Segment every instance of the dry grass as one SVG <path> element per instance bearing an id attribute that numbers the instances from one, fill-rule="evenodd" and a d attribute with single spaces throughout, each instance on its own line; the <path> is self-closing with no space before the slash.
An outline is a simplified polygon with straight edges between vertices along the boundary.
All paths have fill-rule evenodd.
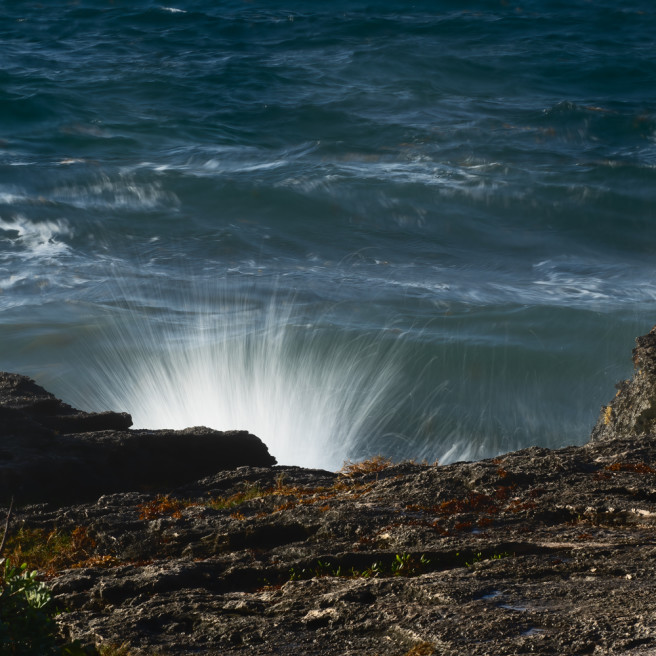
<path id="1" fill-rule="evenodd" d="M 166 516 L 176 518 L 181 518 L 181 512 L 187 504 L 178 499 L 172 498 L 166 495 L 158 495 L 156 498 L 149 502 L 142 504 L 138 507 L 139 511 L 139 518 L 143 520 L 150 520 Z"/>
<path id="2" fill-rule="evenodd" d="M 427 642 L 422 642 L 415 645 L 407 652 L 406 652 L 405 656 L 430 656 L 434 654 L 436 648 L 434 644 Z"/>
<path id="3" fill-rule="evenodd" d="M 640 474 L 652 474 L 656 473 L 656 470 L 644 463 L 621 463 L 617 462 L 605 467 L 605 471 L 622 472 L 628 472 Z"/>
<path id="4" fill-rule="evenodd" d="M 366 474 L 377 473 L 389 468 L 394 464 L 391 458 L 385 457 L 381 455 L 377 455 L 362 461 L 354 462 L 349 460 L 345 461 L 342 467 L 338 472 L 340 476 L 347 478 L 352 478 Z"/>
<path id="5" fill-rule="evenodd" d="M 48 531 L 44 529 L 29 529 L 21 528 L 14 534 L 8 537 L 4 552 L 9 561 L 16 565 L 26 563 L 30 570 L 39 570 L 51 576 L 62 569 L 86 567 L 108 567 L 117 564 L 115 556 L 95 554 L 96 544 L 95 540 L 88 535 L 85 527 L 76 527 L 70 532 L 54 529 Z"/>
<path id="6" fill-rule="evenodd" d="M 271 493 L 269 490 L 262 490 L 259 484 L 247 484 L 243 490 L 228 497 L 218 497 L 210 501 L 207 505 L 211 508 L 217 510 L 230 509 L 250 500 L 263 497 Z"/>

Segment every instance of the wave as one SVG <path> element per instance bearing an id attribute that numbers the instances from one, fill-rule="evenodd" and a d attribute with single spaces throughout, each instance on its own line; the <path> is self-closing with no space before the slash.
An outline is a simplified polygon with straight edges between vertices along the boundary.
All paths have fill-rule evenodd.
<path id="1" fill-rule="evenodd" d="M 19 252 L 21 258 L 36 259 L 41 260 L 54 258 L 70 251 L 70 246 L 62 239 L 73 235 L 73 230 L 66 220 L 48 221 L 32 221 L 21 215 L 15 215 L 12 219 L 5 220 L 0 218 L 0 241 L 4 246 L 7 252 Z"/>

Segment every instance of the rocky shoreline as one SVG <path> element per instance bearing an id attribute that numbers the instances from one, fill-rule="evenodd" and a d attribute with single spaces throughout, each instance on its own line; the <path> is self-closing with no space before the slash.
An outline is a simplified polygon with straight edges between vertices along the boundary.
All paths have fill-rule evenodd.
<path id="1" fill-rule="evenodd" d="M 57 618 L 64 637 L 96 645 L 122 645 L 133 654 L 371 655 L 656 654 L 656 329 L 636 341 L 634 379 L 619 384 L 617 397 L 602 412 L 588 444 L 554 451 L 535 447 L 480 462 L 448 465 L 390 462 L 380 458 L 347 466 L 338 473 L 276 465 L 256 436 L 196 429 L 185 431 L 130 431 L 128 415 L 113 413 L 89 415 L 66 406 L 26 378 L 12 374 L 0 375 L 0 492 L 6 503 L 13 494 L 19 505 L 12 518 L 7 546 L 19 556 L 28 554 L 28 542 L 51 543 L 50 558 L 40 566 L 64 612 Z"/>

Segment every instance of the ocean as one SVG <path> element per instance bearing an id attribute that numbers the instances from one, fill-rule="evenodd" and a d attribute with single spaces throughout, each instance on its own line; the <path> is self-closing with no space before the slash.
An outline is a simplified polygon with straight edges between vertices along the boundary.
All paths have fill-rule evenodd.
<path id="1" fill-rule="evenodd" d="M 246 429 L 260 436 L 280 463 L 336 469 L 346 461 L 373 456 L 446 462 L 484 458 L 532 445 L 554 447 L 585 443 L 602 405 L 614 397 L 614 383 L 631 375 L 632 340 L 656 324 L 656 8 L 645 0 L 480 0 L 472 2 L 317 2 L 92 0 L 33 2 L 0 3 L 0 369 L 24 373 L 79 409 L 129 411 L 136 427 Z"/>

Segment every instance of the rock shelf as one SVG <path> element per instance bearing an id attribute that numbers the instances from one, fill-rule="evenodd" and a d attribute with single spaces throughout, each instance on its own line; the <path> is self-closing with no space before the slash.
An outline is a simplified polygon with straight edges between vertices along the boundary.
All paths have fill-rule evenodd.
<path id="1" fill-rule="evenodd" d="M 603 409 L 589 444 L 556 450 L 534 447 L 488 460 L 444 466 L 373 458 L 336 473 L 276 465 L 255 436 L 196 429 L 185 431 L 129 431 L 126 415 L 111 413 L 82 417 L 23 377 L 6 373 L 0 380 L 2 493 L 24 500 L 12 519 L 8 548 L 27 558 L 30 539 L 60 545 L 39 565 L 66 612 L 58 618 L 63 635 L 97 645 L 124 645 L 136 654 L 372 655 L 648 654 L 656 653 L 656 438 L 652 427 L 656 332 L 637 340 L 635 378 L 620 384 L 617 399 Z M 136 452 L 164 450 L 150 470 Z M 119 464 L 122 450 L 140 466 Z M 230 458 L 218 456 L 231 444 Z M 170 458 L 180 471 L 170 465 L 156 469 Z M 83 473 L 88 466 L 97 482 Z"/>

